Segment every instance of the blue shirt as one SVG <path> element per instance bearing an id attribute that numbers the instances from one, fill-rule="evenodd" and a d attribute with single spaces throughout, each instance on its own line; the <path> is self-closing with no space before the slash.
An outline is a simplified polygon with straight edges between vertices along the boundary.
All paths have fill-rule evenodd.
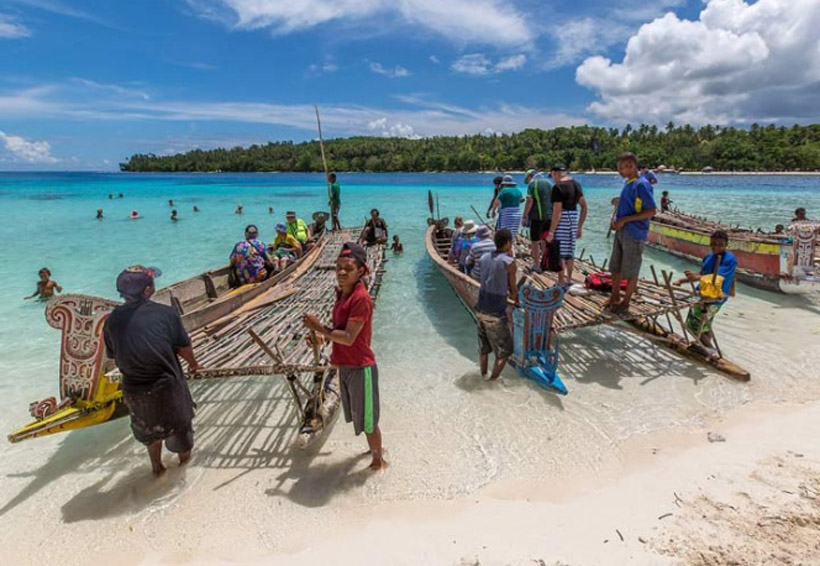
<path id="1" fill-rule="evenodd" d="M 479 262 L 480 268 L 480 278 L 481 284 L 476 309 L 482 312 L 499 317 L 506 317 L 507 303 L 509 295 L 509 281 L 507 268 L 515 261 L 512 257 L 503 252 L 493 251 L 484 255 Z"/>
<path id="2" fill-rule="evenodd" d="M 718 275 L 723 277 L 722 289 L 724 297 L 722 301 L 712 304 L 722 305 L 728 300 L 735 277 L 738 264 L 735 256 L 731 252 L 726 251 L 718 268 Z M 713 253 L 708 255 L 703 259 L 701 273 L 703 275 L 709 275 L 714 273 L 717 260 L 717 255 Z"/>
<path id="3" fill-rule="evenodd" d="M 501 204 L 501 208 L 519 207 L 523 194 L 516 186 L 508 186 L 502 188 L 497 197 Z"/>
<path id="4" fill-rule="evenodd" d="M 628 181 L 622 189 L 615 219 L 619 220 L 625 217 L 637 214 L 644 211 L 657 208 L 654 199 L 652 186 L 644 177 Z M 631 236 L 640 241 L 647 241 L 650 222 L 649 218 L 643 220 L 627 222 L 623 227 Z"/>
<path id="5" fill-rule="evenodd" d="M 656 176 L 653 172 L 648 170 L 647 172 L 642 175 L 642 177 L 652 184 L 659 182 Z"/>

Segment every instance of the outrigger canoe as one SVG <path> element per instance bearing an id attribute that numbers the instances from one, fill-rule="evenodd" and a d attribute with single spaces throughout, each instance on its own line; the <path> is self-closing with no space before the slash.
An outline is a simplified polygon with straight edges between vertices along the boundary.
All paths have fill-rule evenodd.
<path id="1" fill-rule="evenodd" d="M 729 234 L 728 248 L 738 259 L 737 277 L 741 282 L 757 288 L 790 294 L 802 294 L 820 290 L 820 255 L 817 244 L 820 233 L 820 225 L 809 223 L 795 223 L 783 234 L 768 233 L 733 227 L 721 223 L 671 210 L 657 215 L 651 221 L 648 242 L 650 246 L 700 264 L 702 258 L 710 253 L 710 234 L 716 230 L 723 230 Z"/>
<path id="2" fill-rule="evenodd" d="M 103 325 L 109 313 L 121 303 L 103 298 L 74 294 L 53 297 L 46 305 L 45 316 L 48 324 L 62 332 L 60 359 L 60 402 L 54 397 L 31 403 L 29 409 L 33 421 L 8 435 L 9 442 L 14 443 L 29 439 L 96 425 L 129 414 L 123 402 L 119 375 L 112 361 L 106 356 L 102 335 Z M 186 330 L 191 333 L 233 313 L 240 312 L 261 299 L 275 300 L 278 287 L 312 267 L 330 238 L 326 235 L 321 237 L 315 246 L 287 268 L 263 282 L 230 288 L 230 267 L 226 266 L 206 272 L 158 290 L 152 300 L 171 306 L 181 315 Z"/>
<path id="3" fill-rule="evenodd" d="M 617 315 L 609 313 L 604 306 L 609 294 L 593 291 L 580 295 L 569 292 L 563 295 L 558 309 L 551 315 L 551 330 L 556 336 L 555 346 L 557 351 L 557 338 L 564 332 L 605 324 L 617 329 L 641 336 L 669 349 L 678 355 L 700 362 L 737 381 L 749 381 L 751 373 L 720 353 L 716 354 L 699 344 L 696 336 L 691 336 L 685 326 L 681 312 L 700 301 L 694 290 L 673 285 L 671 274 L 663 273 L 663 282 L 641 279 L 628 313 Z M 446 260 L 452 243 L 451 232 L 439 224 L 429 226 L 426 236 L 426 249 L 433 262 L 451 286 L 465 307 L 474 315 L 474 308 L 478 300 L 479 282 L 458 270 L 457 266 Z M 605 269 L 582 257 L 576 259 L 573 280 L 577 287 L 583 287 L 585 275 Z M 530 271 L 531 263 L 527 239 L 519 235 L 516 253 L 519 277 Z M 538 289 L 553 289 L 557 283 L 556 274 L 530 272 L 526 277 Z M 675 329 L 675 322 L 680 327 L 679 331 Z"/>

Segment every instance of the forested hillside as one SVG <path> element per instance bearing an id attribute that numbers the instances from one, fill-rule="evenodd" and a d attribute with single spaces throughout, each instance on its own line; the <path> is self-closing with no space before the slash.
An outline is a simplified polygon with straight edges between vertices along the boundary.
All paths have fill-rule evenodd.
<path id="1" fill-rule="evenodd" d="M 712 126 L 696 129 L 688 125 L 679 128 L 670 122 L 665 129 L 644 125 L 636 129 L 629 126 L 621 129 L 584 126 L 547 130 L 529 129 L 513 135 L 487 135 L 439 137 L 415 139 L 372 137 L 358 137 L 328 140 L 325 144 L 330 169 L 338 171 L 396 172 L 401 171 L 498 171 L 548 166 L 560 161 L 574 170 L 614 169 L 618 154 L 632 150 L 648 166 L 664 165 L 691 171 L 711 167 L 716 170 L 749 171 L 820 170 L 820 125 L 784 127 L 752 125 L 749 130 Z M 300 143 L 280 142 L 227 149 L 197 150 L 175 155 L 136 154 L 119 166 L 124 171 L 200 172 L 210 171 L 243 172 L 268 171 L 323 171 L 318 141 Z"/>

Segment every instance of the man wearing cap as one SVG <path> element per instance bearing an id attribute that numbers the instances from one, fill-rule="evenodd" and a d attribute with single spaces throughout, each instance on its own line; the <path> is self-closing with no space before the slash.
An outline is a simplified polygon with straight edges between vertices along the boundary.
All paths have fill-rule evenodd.
<path id="1" fill-rule="evenodd" d="M 470 249 L 467 264 L 469 274 L 476 280 L 480 282 L 481 280 L 480 270 L 481 260 L 486 254 L 496 251 L 495 243 L 491 237 L 492 233 L 491 229 L 487 225 L 482 225 L 476 229 L 476 236 L 477 240 Z"/>
<path id="2" fill-rule="evenodd" d="M 529 227 L 530 235 L 530 247 L 535 269 L 539 271 L 544 247 L 543 237 L 550 229 L 552 217 L 551 188 L 549 181 L 533 168 L 526 171 L 525 182 L 528 186 L 523 221 Z"/>
<path id="3" fill-rule="evenodd" d="M 297 239 L 302 247 L 311 237 L 310 229 L 303 219 L 296 217 L 295 211 L 286 211 L 286 223 L 287 233 Z"/>
<path id="4" fill-rule="evenodd" d="M 316 241 L 327 229 L 326 222 L 328 219 L 328 214 L 324 212 L 317 212 L 319 211 L 313 213 L 312 218 L 314 222 L 309 227 L 312 241 Z"/>
<path id="5" fill-rule="evenodd" d="M 329 204 L 332 220 L 332 229 L 335 230 L 341 229 L 341 225 L 339 219 L 339 212 L 341 204 L 340 195 L 341 190 L 335 173 L 331 173 L 328 175 L 328 179 L 330 194 Z"/>
<path id="6" fill-rule="evenodd" d="M 113 310 L 104 323 L 103 333 L 107 354 L 113 358 L 122 375 L 123 397 L 131 415 L 131 428 L 135 439 L 147 446 L 153 473 L 158 476 L 165 471 L 161 456 L 163 440 L 167 449 L 179 455 L 179 463 L 184 464 L 189 460 L 194 443 L 192 423 L 195 408 L 178 356 L 185 360 L 191 373 L 197 372 L 198 366 L 190 340 L 179 315 L 173 308 L 149 300 L 155 291 L 154 279 L 160 272 L 155 268 L 132 266 L 123 271 L 117 278 L 117 290 L 126 302 Z"/>
<path id="7" fill-rule="evenodd" d="M 370 469 L 376 471 L 386 466 L 383 456 L 381 433 L 379 427 L 380 406 L 378 382 L 378 370 L 371 346 L 373 302 L 362 278 L 369 273 L 366 251 L 361 245 L 348 241 L 343 246 L 336 262 L 336 273 L 338 285 L 335 304 L 332 313 L 332 326 L 324 326 L 316 315 L 306 314 L 303 318 L 304 326 L 316 333 L 318 341 L 328 340 L 332 342 L 331 364 L 339 368 L 342 401 L 346 422 L 353 422 L 355 434 L 365 433 L 371 456 Z"/>
<path id="8" fill-rule="evenodd" d="M 239 284 L 246 284 L 264 281 L 272 273 L 273 264 L 267 253 L 267 246 L 258 239 L 258 229 L 253 223 L 245 228 L 245 239 L 236 243 L 230 255 L 230 263 L 236 279 Z"/>
<path id="9" fill-rule="evenodd" d="M 562 269 L 559 273 L 559 282 L 568 285 L 572 283 L 576 239 L 581 237 L 587 214 L 587 205 L 581 185 L 568 174 L 563 164 L 556 164 L 550 169 L 554 184 L 551 195 L 551 203 L 553 207 L 552 219 L 547 238 L 547 242 L 557 241 L 559 245 Z"/>

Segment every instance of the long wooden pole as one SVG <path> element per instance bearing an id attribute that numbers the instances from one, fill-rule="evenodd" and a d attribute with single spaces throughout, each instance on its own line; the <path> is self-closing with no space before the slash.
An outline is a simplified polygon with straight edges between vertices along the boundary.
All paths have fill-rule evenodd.
<path id="1" fill-rule="evenodd" d="M 327 189 L 328 195 L 328 204 L 330 207 L 331 197 L 332 199 L 331 190 L 331 186 L 328 178 L 329 174 L 323 142 L 321 123 L 319 114 L 318 105 L 315 105 L 315 109 L 317 121 L 317 125 L 320 145 L 321 155 L 323 163 L 324 170 Z"/>

